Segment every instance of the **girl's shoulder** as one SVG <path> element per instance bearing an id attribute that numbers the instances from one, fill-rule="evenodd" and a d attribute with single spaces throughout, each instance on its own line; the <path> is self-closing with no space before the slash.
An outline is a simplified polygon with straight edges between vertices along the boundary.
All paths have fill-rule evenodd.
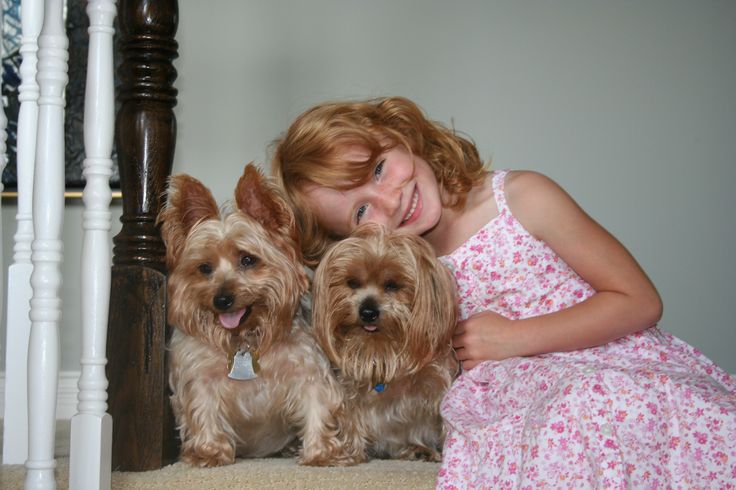
<path id="1" fill-rule="evenodd" d="M 550 178 L 536 171 L 503 169 L 491 172 L 489 177 L 490 185 L 485 186 L 500 210 L 512 206 L 514 211 L 520 207 L 526 207 L 525 204 L 534 204 L 539 196 L 546 194 L 549 188 L 556 185 Z"/>
<path id="2" fill-rule="evenodd" d="M 449 211 L 445 219 L 446 226 L 432 237 L 436 241 L 432 244 L 439 255 L 449 255 L 481 230 L 492 225 L 505 210 L 511 214 L 533 236 L 535 229 L 540 231 L 546 220 L 550 220 L 554 217 L 547 214 L 546 207 L 550 205 L 550 200 L 560 199 L 554 195 L 562 191 L 553 180 L 538 172 L 523 170 L 497 170 L 489 173 L 484 181 L 472 189 L 468 196 L 464 209 L 458 212 Z"/>
<path id="3" fill-rule="evenodd" d="M 507 206 L 518 222 L 530 233 L 536 238 L 547 241 L 551 231 L 556 234 L 562 230 L 568 230 L 572 227 L 577 227 L 580 223 L 591 220 L 570 195 L 555 181 L 541 173 L 527 170 L 509 172 L 506 178 L 505 191 Z"/>
<path id="4" fill-rule="evenodd" d="M 525 170 L 507 170 L 505 171 L 504 187 L 507 200 L 519 200 L 520 197 L 524 200 L 532 198 L 540 192 L 547 192 L 552 189 L 560 187 L 549 177 L 537 171 Z"/>
<path id="5" fill-rule="evenodd" d="M 509 171 L 505 178 L 504 193 L 506 204 L 513 215 L 531 234 L 539 237 L 537 232 L 550 223 L 567 208 L 576 205 L 571 197 L 553 179 L 539 172 L 526 170 Z"/>

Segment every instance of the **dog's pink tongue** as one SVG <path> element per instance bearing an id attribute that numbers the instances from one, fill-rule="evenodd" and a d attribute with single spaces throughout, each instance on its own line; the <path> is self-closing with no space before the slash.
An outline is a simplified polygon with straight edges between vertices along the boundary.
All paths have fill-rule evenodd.
<path id="1" fill-rule="evenodd" d="M 364 330 L 369 331 L 367 332 L 372 332 L 377 330 L 377 326 L 376 325 L 368 324 L 367 325 L 363 325 Z"/>
<path id="2" fill-rule="evenodd" d="M 237 327 L 240 323 L 242 317 L 246 310 L 245 308 L 234 312 L 227 313 L 223 313 L 219 315 L 219 319 L 222 326 L 228 329 L 232 329 Z"/>

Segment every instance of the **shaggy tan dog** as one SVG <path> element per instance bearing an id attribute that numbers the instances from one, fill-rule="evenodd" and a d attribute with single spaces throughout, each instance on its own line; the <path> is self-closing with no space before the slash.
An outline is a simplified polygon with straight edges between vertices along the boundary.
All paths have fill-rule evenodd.
<path id="1" fill-rule="evenodd" d="M 359 461 L 347 452 L 334 419 L 342 404 L 341 390 L 322 351 L 308 332 L 309 326 L 300 309 L 300 300 L 309 287 L 302 263 L 293 214 L 278 190 L 252 164 L 247 166 L 236 187 L 234 210 L 221 217 L 210 191 L 196 179 L 182 174 L 170 179 L 168 204 L 159 218 L 167 250 L 168 282 L 168 322 L 175 327 L 170 344 L 170 374 L 171 400 L 181 437 L 181 460 L 196 466 L 215 466 L 233 463 L 235 457 L 260 457 L 277 454 L 301 443 L 299 462 L 306 465 L 348 465 Z"/>
<path id="2" fill-rule="evenodd" d="M 451 336 L 456 324 L 457 311 L 454 282 L 448 270 L 437 260 L 428 244 L 417 236 L 387 233 L 381 226 L 369 224 L 360 227 L 352 236 L 336 244 L 328 251 L 316 270 L 314 281 L 314 329 L 319 342 L 330 360 L 346 393 L 346 420 L 341 422 L 344 430 L 349 431 L 362 460 L 370 456 L 439 461 L 444 432 L 439 410 L 440 402 L 459 368 L 451 346 Z"/>

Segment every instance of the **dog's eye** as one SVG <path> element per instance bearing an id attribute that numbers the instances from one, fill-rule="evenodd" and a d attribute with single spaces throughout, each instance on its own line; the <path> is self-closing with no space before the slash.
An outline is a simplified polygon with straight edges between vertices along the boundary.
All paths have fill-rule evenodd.
<path id="1" fill-rule="evenodd" d="M 199 273 L 200 272 L 205 275 L 209 275 L 213 272 L 211 265 L 208 263 L 203 263 L 198 266 Z"/>
<path id="2" fill-rule="evenodd" d="M 255 256 L 249 255 L 246 254 L 241 257 L 240 262 L 241 266 L 246 267 L 250 267 L 254 266 L 257 262 L 257 258 Z"/>
<path id="3" fill-rule="evenodd" d="M 401 287 L 398 283 L 392 280 L 389 280 L 385 282 L 384 286 L 384 290 L 387 292 L 393 292 L 398 291 Z"/>
<path id="4" fill-rule="evenodd" d="M 348 278 L 346 282 L 349 288 L 353 289 L 357 289 L 361 286 L 359 281 L 357 279 L 353 278 Z"/>

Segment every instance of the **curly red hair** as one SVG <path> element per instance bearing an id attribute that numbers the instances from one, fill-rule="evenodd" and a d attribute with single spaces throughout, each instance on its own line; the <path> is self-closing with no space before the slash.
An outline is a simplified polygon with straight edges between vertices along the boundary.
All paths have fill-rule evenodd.
<path id="1" fill-rule="evenodd" d="M 271 170 L 278 183 L 283 187 L 294 210 L 302 238 L 302 251 L 308 264 L 315 265 L 331 243 L 344 237 L 335 235 L 321 226 L 305 194 L 307 185 L 343 190 L 359 186 L 370 180 L 375 162 L 379 155 L 396 146 L 402 146 L 428 163 L 449 199 L 444 205 L 453 208 L 461 208 L 465 203 L 465 196 L 485 175 L 486 169 L 473 142 L 441 124 L 426 118 L 420 108 L 410 100 L 402 97 L 389 97 L 362 101 L 329 102 L 317 105 L 298 116 L 282 137 L 274 142 Z M 371 154 L 365 161 L 347 161 L 344 157 L 345 148 L 358 145 Z"/>

